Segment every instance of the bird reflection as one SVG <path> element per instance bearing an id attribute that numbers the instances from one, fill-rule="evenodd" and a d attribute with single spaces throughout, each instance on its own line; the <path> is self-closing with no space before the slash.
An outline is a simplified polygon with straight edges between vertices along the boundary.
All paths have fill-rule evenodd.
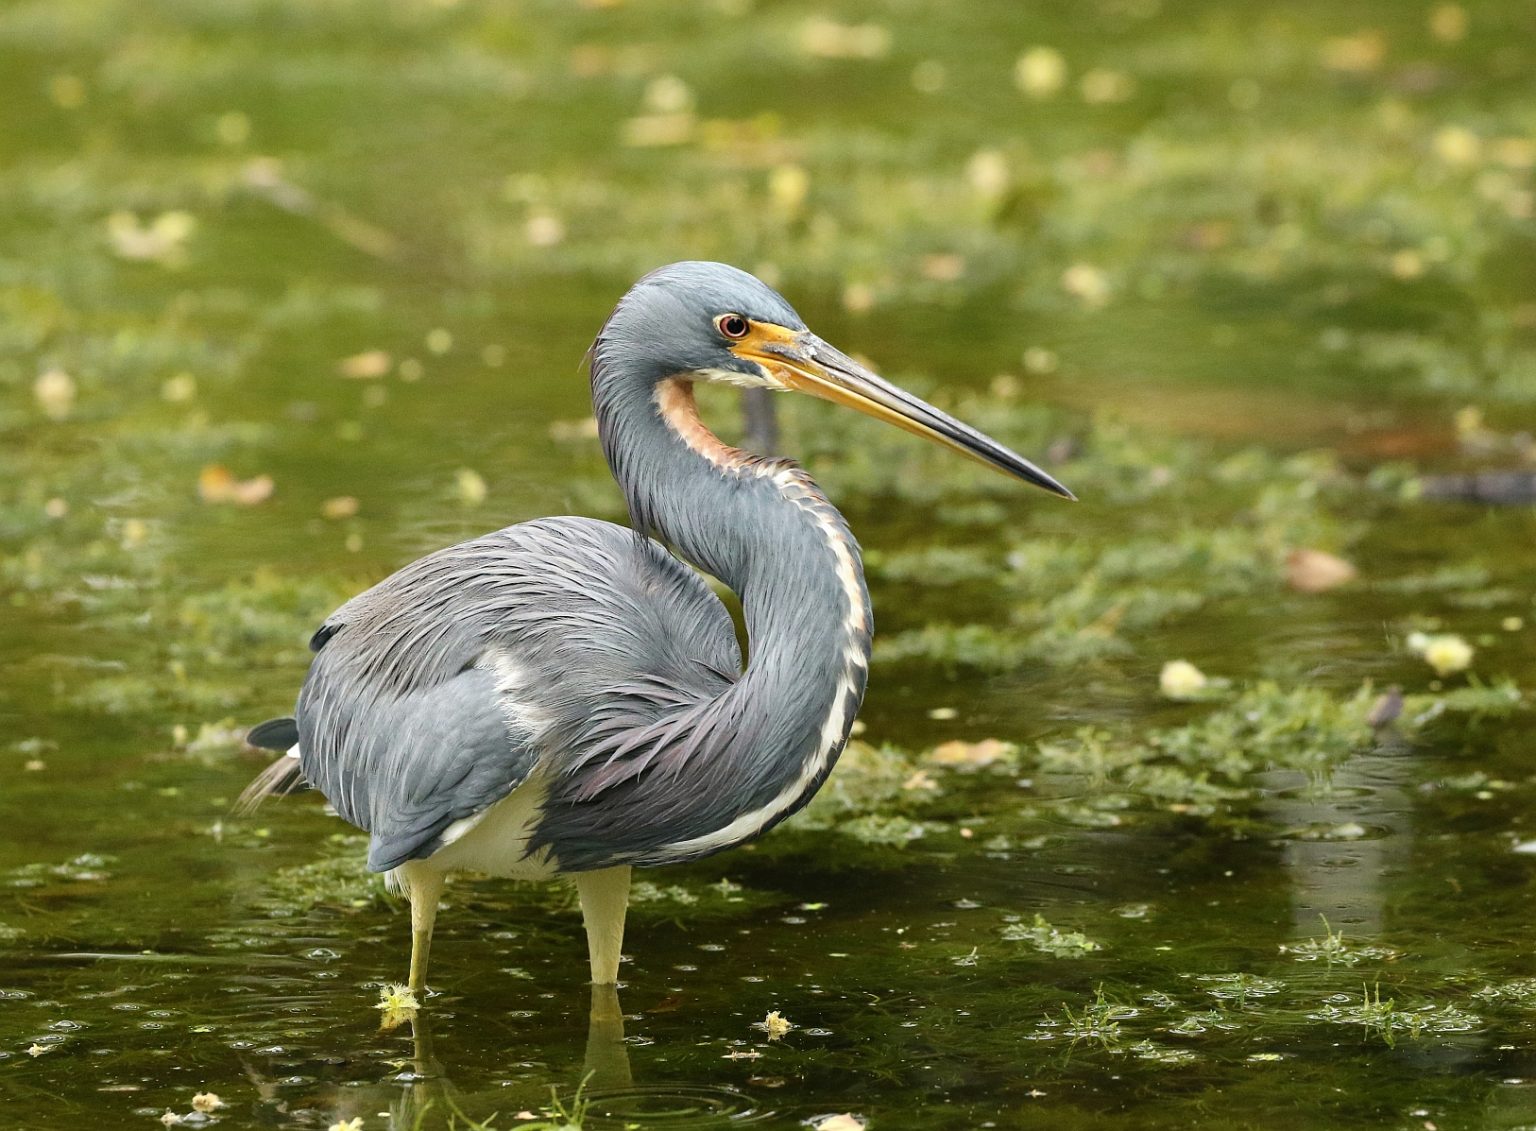
<path id="1" fill-rule="evenodd" d="M 584 1064 L 587 1087 L 592 1090 L 628 1089 L 633 1083 L 624 1031 L 624 1022 L 616 986 L 592 984 L 588 1034 Z"/>
<path id="2" fill-rule="evenodd" d="M 431 1011 L 423 1010 L 404 1023 L 411 1026 L 412 1053 L 393 1082 L 404 1085 L 389 1105 L 391 1128 L 415 1128 L 486 1106 L 500 1107 L 506 1104 L 506 1090 L 500 1087 L 482 1094 L 464 1094 L 454 1083 L 434 1048 Z M 581 1075 L 572 1085 L 585 1093 L 628 1091 L 634 1084 L 625 1037 L 624 1018 L 615 984 L 590 985 L 588 1030 Z M 365 1095 L 342 1095 L 334 1113 L 339 1123 L 380 1108 L 368 1106 Z"/>

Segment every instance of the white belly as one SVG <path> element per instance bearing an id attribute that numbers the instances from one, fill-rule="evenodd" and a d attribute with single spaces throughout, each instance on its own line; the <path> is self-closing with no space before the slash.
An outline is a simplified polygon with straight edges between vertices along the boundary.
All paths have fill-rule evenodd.
<path id="1" fill-rule="evenodd" d="M 505 797 L 475 816 L 459 820 L 444 831 L 444 846 L 426 860 L 415 862 L 442 871 L 473 871 L 493 876 L 527 880 L 549 879 L 557 873 L 547 847 L 529 855 L 527 845 L 537 824 L 547 788 L 538 770 Z"/>

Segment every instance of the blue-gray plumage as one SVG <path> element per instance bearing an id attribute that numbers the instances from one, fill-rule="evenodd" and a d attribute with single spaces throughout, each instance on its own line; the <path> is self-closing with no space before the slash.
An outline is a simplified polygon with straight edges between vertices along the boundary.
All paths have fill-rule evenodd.
<path id="1" fill-rule="evenodd" d="M 315 633 L 313 661 L 293 720 L 276 720 L 252 731 L 251 742 L 289 751 L 247 790 L 248 805 L 306 782 L 321 791 L 343 818 L 370 833 L 368 865 L 408 889 L 413 915 L 412 984 L 420 988 L 442 876 L 459 868 L 527 878 L 573 873 L 581 895 L 595 983 L 615 981 L 630 868 L 696 859 L 755 838 L 808 802 L 838 759 L 864 694 L 873 621 L 856 543 L 840 515 L 805 472 L 790 461 L 760 458 L 722 444 L 699 421 L 691 390 L 696 380 L 803 391 L 860 409 L 1070 498 L 1064 487 L 1017 455 L 884 381 L 812 335 L 782 297 L 751 276 L 721 264 L 679 263 L 647 275 L 620 301 L 591 350 L 592 394 L 603 449 L 626 498 L 633 527 L 568 516 L 520 524 L 423 557 L 342 606 Z M 744 668 L 730 615 L 688 562 L 740 595 L 751 653 Z"/>

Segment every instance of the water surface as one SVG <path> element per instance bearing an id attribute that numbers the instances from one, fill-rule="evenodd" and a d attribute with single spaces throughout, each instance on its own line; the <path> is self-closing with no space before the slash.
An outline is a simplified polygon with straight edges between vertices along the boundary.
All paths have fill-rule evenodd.
<path id="1" fill-rule="evenodd" d="M 1296 5 L 1265 14 L 1217 4 L 874 5 L 417 2 L 10 2 L 0 13 L 0 521 L 0 1102 L 9 1125 L 146 1128 L 212 1090 L 225 1126 L 511 1126 L 583 1091 L 587 1127 L 793 1127 L 848 1111 L 875 1127 L 1521 1127 L 1534 1125 L 1530 687 L 1531 508 L 1423 499 L 1435 476 L 1529 467 L 1536 388 L 1534 11 L 1527 3 Z M 311 796 L 232 819 L 230 802 L 262 763 L 238 736 L 292 704 L 312 627 L 340 601 L 425 550 L 542 513 L 621 514 L 589 430 L 582 353 L 616 296 L 644 269 L 681 257 L 721 257 L 773 277 L 820 332 L 1046 463 L 1084 499 L 1070 508 L 823 405 L 784 406 L 784 441 L 847 511 L 867 551 L 881 639 L 860 741 L 808 813 L 751 849 L 652 875 L 632 913 L 618 1026 L 592 1023 L 580 920 L 568 893 L 472 879 L 455 884 L 439 922 L 432 997 L 419 1023 L 381 1032 L 375 1000 L 407 966 L 407 920 L 360 870 L 361 844 Z M 1298 549 L 1347 558 L 1359 579 L 1317 594 L 1287 583 Z M 1475 649 L 1469 670 L 1439 676 L 1408 644 L 1412 633 L 1456 635 Z M 1214 681 L 1193 703 L 1159 693 L 1162 664 L 1189 659 Z M 1366 721 L 1392 685 L 1408 697 L 1395 724 Z M 704 406 L 728 435 L 738 411 L 727 395 Z M 756 1027 L 773 1010 L 795 1025 L 781 1040 Z"/>

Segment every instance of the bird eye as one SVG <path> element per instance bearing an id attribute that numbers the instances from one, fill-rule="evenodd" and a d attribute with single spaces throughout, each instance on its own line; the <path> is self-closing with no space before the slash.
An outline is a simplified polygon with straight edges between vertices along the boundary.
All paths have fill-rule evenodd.
<path id="1" fill-rule="evenodd" d="M 750 326 L 746 318 L 738 314 L 730 313 L 718 316 L 715 320 L 715 325 L 720 334 L 724 337 L 731 340 L 739 340 L 747 336 L 750 330 Z"/>

